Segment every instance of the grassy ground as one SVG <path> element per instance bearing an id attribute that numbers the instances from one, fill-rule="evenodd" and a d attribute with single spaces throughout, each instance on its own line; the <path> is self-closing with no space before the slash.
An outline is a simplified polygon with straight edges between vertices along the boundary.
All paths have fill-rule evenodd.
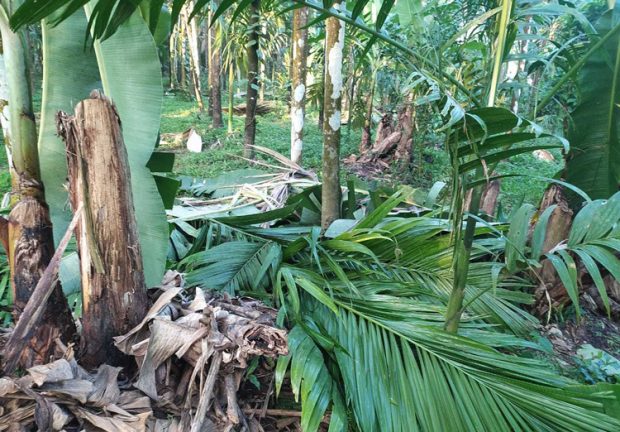
<path id="1" fill-rule="evenodd" d="M 204 178 L 213 177 L 223 172 L 250 167 L 249 163 L 242 159 L 244 116 L 233 116 L 234 133 L 229 135 L 225 127 L 221 129 L 213 129 L 209 118 L 206 114 L 200 114 L 195 103 L 183 95 L 165 95 L 161 127 L 162 134 L 179 133 L 193 127 L 203 137 L 204 147 L 203 153 L 188 153 L 182 147 L 176 148 L 170 144 L 164 144 L 162 148 L 173 149 L 177 152 L 175 173 Z M 420 150 L 414 151 L 414 161 L 412 169 L 403 175 L 403 181 L 415 187 L 429 187 L 437 180 L 446 181 L 449 172 L 447 155 L 444 151 L 433 146 L 426 145 Z M 289 155 L 290 135 L 290 122 L 286 109 L 282 107 L 267 115 L 258 118 L 256 144 L 267 147 L 285 155 Z M 504 179 L 500 199 L 505 210 L 523 201 L 537 205 L 546 183 L 520 177 Z M 556 154 L 556 162 L 540 161 L 530 154 L 525 154 L 498 165 L 497 172 L 501 174 L 511 173 L 552 177 L 560 169 L 559 154 Z M 303 166 L 320 174 L 322 137 L 317 125 L 316 114 L 310 113 L 306 119 Z M 360 135 L 358 130 L 349 131 L 344 127 L 341 153 L 342 159 L 357 151 Z"/>
<path id="2" fill-rule="evenodd" d="M 210 119 L 206 113 L 200 114 L 196 104 L 184 96 L 164 96 L 164 101 L 161 128 L 162 134 L 182 132 L 192 127 L 201 135 L 204 145 L 202 153 L 189 153 L 178 148 L 175 171 L 180 174 L 198 177 L 212 177 L 224 172 L 249 167 L 249 163 L 242 159 L 244 122 L 244 116 L 233 116 L 234 131 L 229 136 L 226 126 L 220 130 L 212 128 Z M 258 117 L 256 144 L 271 149 L 288 156 L 290 151 L 290 122 L 284 108 L 279 108 L 267 115 Z M 318 172 L 321 165 L 321 156 L 322 136 L 317 124 L 317 117 L 311 115 L 306 120 L 303 166 Z M 345 127 L 343 131 L 343 154 L 347 155 L 355 152 L 360 136 L 359 131 L 352 131 L 348 140 Z M 242 103 L 241 99 L 235 103 Z"/>

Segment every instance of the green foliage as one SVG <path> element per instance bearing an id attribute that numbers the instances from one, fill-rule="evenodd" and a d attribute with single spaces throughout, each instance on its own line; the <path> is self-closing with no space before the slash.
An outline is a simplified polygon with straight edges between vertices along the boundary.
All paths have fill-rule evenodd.
<path id="1" fill-rule="evenodd" d="M 199 285 L 207 289 L 227 292 L 232 295 L 236 293 L 264 290 L 268 280 L 267 276 L 280 266 L 281 258 L 281 249 L 275 242 L 265 242 L 261 243 L 242 241 L 232 241 L 215 246 L 204 251 L 193 254 L 180 263 L 187 271 L 186 281 L 189 287 Z"/>
<path id="2" fill-rule="evenodd" d="M 620 183 L 620 145 L 618 133 L 620 126 L 620 117 L 618 113 L 618 104 L 620 100 L 620 37 L 617 32 L 604 46 L 588 59 L 579 77 L 581 96 L 579 104 L 572 114 L 573 123 L 570 129 L 569 139 L 573 148 L 567 163 L 567 180 L 582 189 L 594 198 L 608 198 L 617 191 Z M 603 35 L 609 32 L 614 24 L 616 11 L 608 11 L 597 24 L 597 31 Z"/>
<path id="3" fill-rule="evenodd" d="M 6 255 L 2 252 L 0 255 L 0 327 L 8 327 L 12 320 L 11 308 L 13 303 L 12 299 L 10 283 L 10 273 Z"/>
<path id="4" fill-rule="evenodd" d="M 301 227 L 293 216 L 280 221 L 280 226 L 263 231 L 252 226 L 251 216 L 242 226 L 234 227 L 215 221 L 207 221 L 195 238 L 190 247 L 199 250 L 209 244 L 205 252 L 196 253 L 195 262 L 208 261 L 209 251 L 216 251 L 218 268 L 237 268 L 242 254 L 253 268 L 272 266 L 272 301 L 280 305 L 293 328 L 290 335 L 290 356 L 280 359 L 276 371 L 276 389 L 280 389 L 285 372 L 289 367 L 292 386 L 302 405 L 302 422 L 309 431 L 317 430 L 318 421 L 329 408 L 332 413 L 332 430 L 346 430 L 347 410 L 352 412 L 350 419 L 362 430 L 611 430 L 618 428 L 619 422 L 602 414 L 604 399 L 572 387 L 575 383 L 552 372 L 542 362 L 510 354 L 520 348 L 538 348 L 535 344 L 512 334 L 530 334 L 536 321 L 515 305 L 530 300 L 530 296 L 512 288 L 524 286 L 524 280 L 495 272 L 496 265 L 488 259 L 503 252 L 503 243 L 490 235 L 495 231 L 484 225 L 478 226 L 466 288 L 465 313 L 459 336 L 443 331 L 444 317 L 453 279 L 451 225 L 449 221 L 425 216 L 405 218 L 386 215 L 401 200 L 397 194 L 382 202 L 354 226 L 331 238 L 321 239 L 315 230 L 300 238 L 278 237 L 277 233 Z M 258 252 L 272 242 L 283 248 L 283 261 L 262 259 L 260 263 L 251 263 Z M 242 293 L 254 283 L 241 276 L 239 288 Z M 205 275 L 204 281 L 223 273 L 215 269 Z M 194 255 L 187 253 L 184 263 L 191 263 Z M 253 293 L 265 297 L 263 286 Z M 221 248 L 230 244 L 228 254 Z M 443 415 L 448 408 L 453 415 Z"/>

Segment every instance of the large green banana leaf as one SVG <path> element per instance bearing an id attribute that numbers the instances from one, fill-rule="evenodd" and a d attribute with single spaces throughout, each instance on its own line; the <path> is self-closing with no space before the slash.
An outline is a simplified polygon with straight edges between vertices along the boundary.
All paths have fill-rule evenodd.
<path id="1" fill-rule="evenodd" d="M 615 34 L 600 50 L 590 57 L 584 66 L 578 81 L 581 92 L 581 100 L 572 114 L 573 122 L 568 135 L 572 150 L 567 163 L 567 181 L 582 189 L 594 199 L 608 198 L 617 191 L 620 184 L 620 143 L 619 139 L 620 117 L 620 47 L 620 36 Z M 603 16 L 597 24 L 597 30 L 602 36 L 614 26 L 612 10 Z"/>
<path id="2" fill-rule="evenodd" d="M 42 174 L 57 240 L 67 226 L 69 212 L 65 187 L 67 173 L 64 145 L 55 134 L 55 115 L 58 110 L 72 111 L 78 101 L 87 97 L 91 90 L 103 87 L 104 92 L 116 105 L 121 119 L 131 172 L 132 187 L 143 257 L 146 281 L 149 286 L 159 283 L 164 269 L 167 246 L 167 226 L 163 204 L 152 175 L 146 165 L 154 149 L 159 128 L 162 97 L 162 89 L 160 65 L 154 41 L 143 19 L 137 15 L 131 18 L 111 37 L 103 42 L 94 42 L 94 50 L 84 44 L 84 36 L 88 21 L 85 13 L 80 9 L 73 16 L 53 28 L 48 22 L 43 23 L 44 44 L 44 72 L 41 129 L 39 144 L 41 155 Z"/>

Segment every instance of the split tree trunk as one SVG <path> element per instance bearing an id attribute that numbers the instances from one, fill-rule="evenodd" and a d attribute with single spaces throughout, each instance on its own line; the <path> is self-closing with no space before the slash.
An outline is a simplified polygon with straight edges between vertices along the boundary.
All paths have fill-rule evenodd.
<path id="1" fill-rule="evenodd" d="M 497 210 L 498 199 L 501 187 L 501 183 L 499 179 L 495 179 L 485 185 L 481 196 L 479 212 L 488 216 L 494 217 Z M 467 191 L 463 208 L 469 208 L 471 201 L 473 190 L 471 189 Z"/>
<path id="2" fill-rule="evenodd" d="M 292 53 L 292 60 L 293 64 L 291 73 L 292 81 L 291 114 L 291 160 L 297 164 L 301 164 L 303 151 L 303 138 L 305 117 L 307 60 L 307 44 L 308 32 L 307 28 L 308 18 L 308 9 L 305 7 L 295 9 L 293 16 Z"/>
<path id="3" fill-rule="evenodd" d="M 36 285 L 49 263 L 54 251 L 53 234 L 40 176 L 36 129 L 29 78 L 30 76 L 23 32 L 13 33 L 6 22 L 0 18 L 0 27 L 6 72 L 3 78 L 9 91 L 8 103 L 9 123 L 5 130 L 5 142 L 11 153 L 11 170 L 13 190 L 17 202 L 9 214 L 9 221 L 2 224 L 2 234 L 10 268 L 10 281 L 14 302 L 13 317 L 17 322 Z M 34 331 L 28 346 L 21 355 L 19 363 L 24 368 L 47 362 L 56 349 L 55 339 L 59 338 L 66 343 L 75 336 L 75 327 L 70 310 L 59 283 L 57 283 L 45 308 L 40 325 Z M 16 8 L 21 2 L 10 3 Z"/>
<path id="4" fill-rule="evenodd" d="M 212 117 L 212 123 L 214 128 L 219 128 L 223 127 L 222 115 L 221 80 L 221 51 L 217 42 L 217 35 L 221 30 L 218 23 L 209 29 L 209 39 L 211 40 L 210 49 L 210 64 L 208 78 L 209 76 L 210 98 L 210 105 L 209 110 Z"/>
<path id="5" fill-rule="evenodd" d="M 413 104 L 410 100 L 401 110 L 398 117 L 398 126 L 402 134 L 400 139 L 396 146 L 395 159 L 402 163 L 403 168 L 407 168 L 412 160 L 413 142 L 415 123 L 415 112 Z"/>
<path id="6" fill-rule="evenodd" d="M 323 145 L 322 186 L 322 216 L 321 224 L 323 229 L 327 229 L 332 222 L 340 217 L 341 199 L 341 192 L 339 170 L 341 123 L 341 112 L 343 81 L 342 74 L 344 41 L 345 37 L 345 23 L 334 17 L 329 17 L 326 22 L 325 78 L 324 95 L 324 120 L 323 131 L 324 141 Z M 344 5 L 341 1 L 337 1 L 332 6 L 339 11 Z"/>
<path id="7" fill-rule="evenodd" d="M 74 117 L 60 112 L 58 119 L 58 130 L 66 145 L 69 177 L 70 200 L 73 209 L 77 209 L 80 203 L 84 203 L 84 216 L 76 231 L 81 264 L 83 308 L 81 360 L 86 366 L 93 367 L 105 362 L 113 364 L 123 364 L 122 354 L 114 347 L 112 338 L 125 333 L 138 324 L 147 311 L 148 302 L 144 278 L 142 259 L 134 211 L 129 167 L 118 115 L 112 103 L 98 92 L 93 92 L 90 97 L 76 105 Z"/>
<path id="8" fill-rule="evenodd" d="M 254 157 L 254 152 L 253 147 L 255 143 L 256 127 L 256 110 L 258 90 L 258 75 L 259 61 L 258 57 L 259 39 L 259 16 L 260 0 L 252 0 L 249 12 L 250 16 L 248 31 L 247 56 L 248 58 L 248 79 L 246 97 L 246 113 L 245 124 L 244 147 L 244 157 L 251 159 Z"/>

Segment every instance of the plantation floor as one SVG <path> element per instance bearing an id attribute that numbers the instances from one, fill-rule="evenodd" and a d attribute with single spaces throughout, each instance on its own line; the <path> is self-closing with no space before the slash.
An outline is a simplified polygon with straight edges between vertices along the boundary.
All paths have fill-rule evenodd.
<path id="1" fill-rule="evenodd" d="M 202 178 L 214 177 L 224 172 L 250 167 L 251 163 L 242 159 L 244 116 L 233 116 L 233 134 L 226 133 L 227 113 L 224 113 L 224 128 L 214 129 L 208 114 L 199 112 L 197 105 L 184 94 L 164 96 L 161 131 L 164 136 L 168 134 L 179 134 L 193 127 L 203 139 L 203 153 L 186 152 L 183 141 L 176 145 L 163 144 L 163 148 L 177 152 L 175 173 Z M 507 178 L 503 181 L 500 202 L 505 211 L 524 201 L 537 205 L 546 183 L 527 177 L 531 176 L 553 177 L 561 167 L 561 155 L 555 151 L 555 161 L 549 162 L 540 160 L 530 154 L 521 155 L 499 165 L 495 172 L 499 174 L 517 173 L 526 177 Z M 415 187 L 429 188 L 436 181 L 447 181 L 449 177 L 448 155 L 441 148 L 441 143 L 432 141 L 433 136 L 427 125 L 418 125 L 418 131 L 430 131 L 415 136 L 414 141 L 424 145 L 414 147 L 414 160 L 409 170 L 391 178 Z M 258 118 L 256 143 L 288 156 L 290 141 L 290 121 L 286 106 L 280 103 L 274 111 Z M 317 124 L 317 112 L 310 111 L 306 120 L 304 146 L 303 166 L 320 174 L 321 164 L 322 134 Z M 342 130 L 341 160 L 357 152 L 360 139 L 360 130 L 351 130 L 345 125 Z M 350 174 L 342 175 L 344 182 Z M 234 101 L 242 104 L 243 99 Z"/>

